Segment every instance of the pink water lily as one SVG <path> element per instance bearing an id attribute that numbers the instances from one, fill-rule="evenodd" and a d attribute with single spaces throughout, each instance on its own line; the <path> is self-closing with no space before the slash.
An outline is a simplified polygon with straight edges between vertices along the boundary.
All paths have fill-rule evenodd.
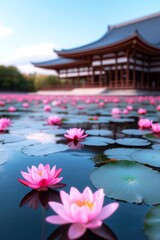
<path id="1" fill-rule="evenodd" d="M 2 131 L 6 130 L 9 125 L 11 124 L 11 120 L 7 118 L 0 118 L 0 131 Z"/>
<path id="2" fill-rule="evenodd" d="M 22 104 L 22 107 L 25 108 L 29 108 L 29 103 L 26 103 L 26 102 Z"/>
<path id="3" fill-rule="evenodd" d="M 39 164 L 38 168 L 35 166 L 30 167 L 32 168 L 27 167 L 28 171 L 28 173 L 23 171 L 21 171 L 21 173 L 25 180 L 21 179 L 18 179 L 18 181 L 27 186 L 33 189 L 35 189 L 39 191 L 43 191 L 48 189 L 49 188 L 55 188 L 59 187 L 59 182 L 64 178 L 62 177 L 58 178 L 62 170 L 61 168 L 56 170 L 56 165 L 51 168 L 49 164 L 47 164 L 44 166 L 43 164 Z"/>
<path id="4" fill-rule="evenodd" d="M 145 118 L 140 118 L 138 122 L 138 126 L 142 129 L 146 129 L 151 128 L 152 122 L 152 120 Z"/>
<path id="5" fill-rule="evenodd" d="M 62 123 L 62 118 L 56 115 L 51 115 L 53 116 L 49 116 L 47 121 L 49 125 L 58 125 Z"/>
<path id="6" fill-rule="evenodd" d="M 17 109 L 13 106 L 10 106 L 8 109 L 9 112 L 15 112 L 16 110 Z"/>
<path id="7" fill-rule="evenodd" d="M 119 108 L 115 107 L 116 108 L 112 108 L 111 113 L 113 115 L 118 115 L 122 112 L 121 111 Z"/>
<path id="8" fill-rule="evenodd" d="M 157 111 L 160 111 L 160 106 L 159 104 L 156 108 Z"/>
<path id="9" fill-rule="evenodd" d="M 88 229 L 92 230 L 98 228 L 102 225 L 102 220 L 103 220 L 111 216 L 118 208 L 119 204 L 115 202 L 107 205 L 103 207 L 104 198 L 104 194 L 103 189 L 99 189 L 94 194 L 89 187 L 86 187 L 81 194 L 75 187 L 71 187 L 69 194 L 61 190 L 60 193 L 62 204 L 55 202 L 49 202 L 50 207 L 59 215 L 54 215 L 46 217 L 46 221 L 52 224 L 63 224 L 72 223 L 68 231 L 68 235 L 69 239 L 75 239 L 81 237 L 86 231 Z"/>
<path id="10" fill-rule="evenodd" d="M 71 128 L 69 129 L 68 129 L 66 134 L 64 134 L 65 137 L 71 140 L 78 141 L 83 139 L 87 137 L 89 135 L 84 133 L 86 132 L 82 129 L 80 128 Z"/>
<path id="11" fill-rule="evenodd" d="M 49 111 L 50 113 L 51 109 L 51 106 L 49 105 L 45 105 L 44 108 L 45 111 Z"/>
<path id="12" fill-rule="evenodd" d="M 152 131 L 155 133 L 160 133 L 160 123 L 153 123 L 151 126 Z"/>
<path id="13" fill-rule="evenodd" d="M 139 108 L 137 112 L 139 113 L 137 114 L 146 114 L 147 112 L 147 110 L 143 108 Z"/>

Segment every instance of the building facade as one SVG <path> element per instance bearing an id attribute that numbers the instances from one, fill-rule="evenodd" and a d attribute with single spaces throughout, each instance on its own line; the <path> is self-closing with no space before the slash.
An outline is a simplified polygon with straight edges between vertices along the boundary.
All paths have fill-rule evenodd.
<path id="1" fill-rule="evenodd" d="M 137 89 L 156 90 L 160 90 L 160 13 L 156 13 L 151 15 L 124 23 L 108 27 L 106 34 L 96 41 L 89 44 L 72 49 L 68 49 L 59 51 L 55 51 L 59 58 L 44 62 L 33 63 L 35 67 L 56 70 L 60 79 L 64 79 L 66 88 L 83 87 L 105 87 L 109 89 Z"/>

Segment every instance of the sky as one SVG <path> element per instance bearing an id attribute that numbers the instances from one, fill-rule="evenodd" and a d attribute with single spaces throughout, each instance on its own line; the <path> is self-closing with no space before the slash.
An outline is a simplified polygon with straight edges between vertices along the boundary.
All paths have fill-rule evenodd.
<path id="1" fill-rule="evenodd" d="M 160 0 L 96 0 L 0 0 L 0 65 L 10 66 L 11 65 L 16 66 L 22 73 L 53 74 L 55 72 L 51 70 L 49 71 L 34 67 L 30 62 L 38 62 L 51 60 L 58 57 L 53 50 L 68 49 L 84 45 L 97 40 L 105 34 L 109 25 L 114 25 L 155 13 L 160 12 Z"/>

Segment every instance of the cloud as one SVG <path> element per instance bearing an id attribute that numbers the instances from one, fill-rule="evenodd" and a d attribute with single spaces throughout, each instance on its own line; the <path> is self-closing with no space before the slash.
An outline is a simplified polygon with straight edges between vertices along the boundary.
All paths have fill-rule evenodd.
<path id="1" fill-rule="evenodd" d="M 0 26 L 0 39 L 3 38 L 5 38 L 9 36 L 13 33 L 12 29 L 8 28 L 9 27 L 5 27 L 1 25 Z"/>
<path id="2" fill-rule="evenodd" d="M 25 74 L 34 73 L 48 75 L 52 75 L 52 74 L 56 75 L 57 74 L 56 71 L 52 70 L 50 70 L 39 68 L 35 68 L 32 64 L 28 63 L 29 64 L 20 64 L 16 66 L 22 73 L 27 73 Z"/>
<path id="3" fill-rule="evenodd" d="M 36 68 L 30 63 L 32 62 L 36 62 L 47 61 L 53 59 L 57 57 L 55 53 L 53 51 L 54 45 L 53 43 L 49 43 L 43 42 L 36 45 L 34 45 L 22 46 L 17 49 L 11 54 L 3 59 L 2 64 L 7 65 L 13 65 L 15 66 L 23 72 L 27 73 L 31 73 L 35 72 L 39 73 L 43 73 L 43 72 L 47 74 L 50 73 L 50 74 L 53 72 L 44 69 Z"/>

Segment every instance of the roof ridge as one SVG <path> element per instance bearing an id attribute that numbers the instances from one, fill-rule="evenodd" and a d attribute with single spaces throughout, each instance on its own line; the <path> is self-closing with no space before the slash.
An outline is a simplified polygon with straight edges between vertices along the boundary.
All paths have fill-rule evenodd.
<path id="1" fill-rule="evenodd" d="M 160 16 L 160 12 L 156 12 L 158 13 L 154 13 L 143 17 L 141 17 L 131 20 L 118 24 L 113 25 L 109 25 L 109 29 L 112 30 L 112 29 L 124 26 L 138 22 L 147 20 L 148 19 Z"/>

